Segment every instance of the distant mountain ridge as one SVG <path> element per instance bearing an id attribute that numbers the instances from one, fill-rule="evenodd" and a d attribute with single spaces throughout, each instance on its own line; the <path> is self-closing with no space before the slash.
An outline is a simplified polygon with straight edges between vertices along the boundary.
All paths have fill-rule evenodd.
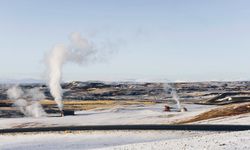
<path id="1" fill-rule="evenodd" d="M 24 84 L 39 83 L 46 83 L 42 80 L 29 78 L 25 78 L 27 79 L 0 79 L 0 84 Z"/>

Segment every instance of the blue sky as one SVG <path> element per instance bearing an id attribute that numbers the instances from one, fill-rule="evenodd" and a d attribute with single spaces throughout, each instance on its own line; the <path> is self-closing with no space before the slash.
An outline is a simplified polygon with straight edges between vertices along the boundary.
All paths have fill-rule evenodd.
<path id="1" fill-rule="evenodd" d="M 84 66 L 72 64 L 67 64 L 64 69 L 63 80 L 131 80 L 135 79 L 146 80 L 167 79 L 173 81 L 179 80 L 184 81 L 227 80 L 242 80 L 249 79 L 250 75 L 250 16 L 249 1 L 237 0 L 212 0 L 208 1 L 194 0 L 161 0 L 128 0 L 124 1 L 118 0 L 107 0 L 103 1 L 99 0 L 44 0 L 40 1 L 30 0 L 0 0 L 0 78 L 7 79 L 17 79 L 28 78 L 43 79 L 45 67 L 43 61 L 44 54 L 50 50 L 55 44 L 62 43 L 68 44 L 68 35 L 73 32 L 79 32 L 93 41 L 107 40 L 115 43 L 115 52 L 111 54 L 105 61 Z"/>

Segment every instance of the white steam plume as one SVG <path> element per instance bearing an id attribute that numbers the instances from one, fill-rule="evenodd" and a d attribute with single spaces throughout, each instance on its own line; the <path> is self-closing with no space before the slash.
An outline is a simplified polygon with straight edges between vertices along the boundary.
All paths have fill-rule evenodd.
<path id="1" fill-rule="evenodd" d="M 96 60 L 97 49 L 95 47 L 91 42 L 84 38 L 78 33 L 72 33 L 70 36 L 70 42 L 71 42 L 69 46 L 61 45 L 56 45 L 50 52 L 46 60 L 47 60 L 47 65 L 48 81 L 48 85 L 50 89 L 51 94 L 56 102 L 60 110 L 64 109 L 63 108 L 62 97 L 63 94 L 61 86 L 62 76 L 62 68 L 65 63 L 69 62 L 73 62 L 79 64 L 85 64 L 92 61 Z"/>
<path id="2" fill-rule="evenodd" d="M 171 95 L 174 100 L 175 100 L 177 107 L 178 110 L 182 109 L 181 108 L 181 106 L 180 102 L 179 97 L 175 89 L 176 88 L 173 88 L 170 84 L 166 83 L 164 83 L 164 90 L 167 92 L 170 88 L 171 90 Z"/>
<path id="3" fill-rule="evenodd" d="M 50 90 L 51 95 L 53 96 L 60 110 L 62 110 L 63 104 L 61 100 L 62 100 L 62 92 L 61 85 L 60 85 L 62 77 L 61 78 L 62 70 L 62 66 L 66 60 L 67 55 L 68 51 L 66 47 L 63 45 L 58 45 L 54 47 L 51 52 L 48 59 L 48 66 L 49 72 L 48 70 L 49 76 L 48 80 L 49 79 L 48 83 Z"/>
<path id="4" fill-rule="evenodd" d="M 173 98 L 176 102 L 177 108 L 179 111 L 181 109 L 181 105 L 180 102 L 179 97 L 175 89 L 173 87 L 171 93 L 171 94 Z"/>
<path id="5" fill-rule="evenodd" d="M 18 86 L 14 86 L 6 91 L 9 99 L 15 100 L 14 105 L 16 107 L 26 116 L 31 117 L 39 117 L 46 116 L 46 114 L 41 105 L 39 102 L 39 100 L 41 100 L 45 98 L 45 95 L 37 88 L 30 89 L 25 91 L 23 90 Z"/>

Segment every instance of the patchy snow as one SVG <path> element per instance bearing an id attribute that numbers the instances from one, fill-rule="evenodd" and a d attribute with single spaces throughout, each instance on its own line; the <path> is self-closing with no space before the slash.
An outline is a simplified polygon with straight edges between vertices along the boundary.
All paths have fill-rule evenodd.
<path id="1" fill-rule="evenodd" d="M 168 124 L 178 119 L 182 119 L 188 117 L 193 116 L 211 108 L 215 106 L 194 105 L 190 104 L 186 104 L 185 107 L 190 111 L 186 112 L 163 112 L 164 104 L 156 104 L 158 105 L 142 106 L 143 105 L 128 106 L 126 107 L 122 106 L 109 109 L 100 110 L 100 109 L 85 111 L 78 111 L 75 116 L 55 117 L 33 118 L 0 118 L 1 125 L 0 123 L 0 129 L 10 128 L 25 127 L 39 127 L 66 126 L 89 125 L 101 125 L 124 124 Z"/>
<path id="2" fill-rule="evenodd" d="M 242 114 L 234 116 L 231 116 L 221 117 L 205 120 L 197 122 L 195 123 L 200 124 L 230 124 L 245 125 L 249 125 L 250 123 L 250 113 L 245 113 L 247 114 Z"/>
<path id="3" fill-rule="evenodd" d="M 49 133 L 49 132 L 33 134 L 29 133 L 23 134 L 4 134 L 0 135 L 0 149 L 3 150 L 45 150 L 52 150 L 56 149 L 65 150 L 87 149 L 118 150 L 137 150 L 141 149 L 146 150 L 157 149 L 155 150 L 176 149 L 206 149 L 210 150 L 219 149 L 250 149 L 249 140 L 250 142 L 250 131 L 230 132 L 209 132 L 187 131 L 82 131 L 78 132 L 76 131 L 71 133 L 63 132 Z M 163 112 L 164 104 L 157 104 L 159 105 L 143 106 L 116 107 L 111 109 L 99 109 L 88 111 L 82 111 L 76 112 L 76 116 L 36 118 L 18 118 L 0 119 L 0 129 L 20 127 L 34 127 L 55 126 L 78 125 L 97 125 L 120 124 L 167 124 L 180 119 L 197 115 L 214 107 L 215 106 L 210 106 L 186 104 L 185 106 L 190 111 L 186 112 Z M 250 113 L 236 116 L 216 118 L 199 122 L 197 123 L 222 124 L 249 124 L 250 120 Z"/>

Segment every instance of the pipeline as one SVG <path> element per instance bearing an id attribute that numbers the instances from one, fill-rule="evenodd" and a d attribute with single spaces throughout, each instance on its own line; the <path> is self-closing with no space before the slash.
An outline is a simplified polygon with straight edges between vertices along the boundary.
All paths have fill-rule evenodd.
<path id="1" fill-rule="evenodd" d="M 22 128 L 4 129 L 0 129 L 0 134 L 9 133 L 17 133 L 38 132 L 50 132 L 69 131 L 80 131 L 109 130 L 173 130 L 194 131 L 239 131 L 250 130 L 250 125 L 207 125 L 209 124 L 203 125 L 175 125 L 162 125 L 150 124 L 144 125 L 146 124 L 142 125 L 99 125 L 79 126 L 67 126 L 49 127 L 29 128 Z"/>

